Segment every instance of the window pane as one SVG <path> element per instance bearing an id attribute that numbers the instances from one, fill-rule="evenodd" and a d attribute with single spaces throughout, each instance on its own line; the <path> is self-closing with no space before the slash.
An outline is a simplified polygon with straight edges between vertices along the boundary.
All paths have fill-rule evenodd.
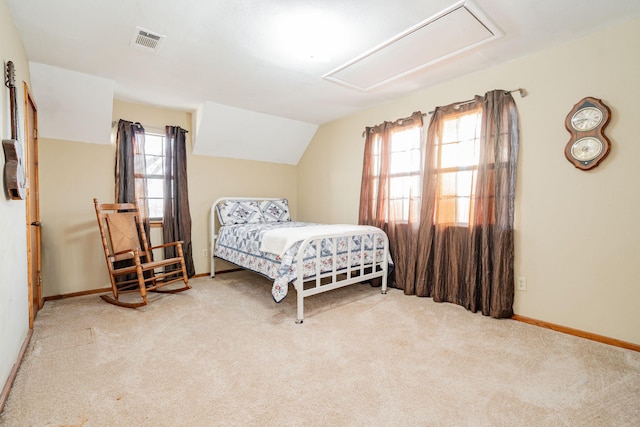
<path id="1" fill-rule="evenodd" d="M 463 171 L 456 173 L 456 189 L 455 193 L 459 196 L 471 196 L 472 187 L 473 171 Z"/>
<path id="2" fill-rule="evenodd" d="M 163 183 L 164 179 L 147 178 L 147 197 L 152 198 L 163 198 L 164 189 L 162 188 L 164 187 Z"/>
<path id="3" fill-rule="evenodd" d="M 436 221 L 441 224 L 446 223 L 451 223 L 455 222 L 455 213 L 456 197 L 450 197 L 448 198 L 441 198 L 438 202 L 436 209 Z"/>
<path id="4" fill-rule="evenodd" d="M 460 171 L 441 174 L 441 178 L 440 195 L 441 199 L 438 208 L 438 218 L 442 221 L 449 223 L 468 224 L 470 198 L 473 188 L 474 171 Z"/>
<path id="5" fill-rule="evenodd" d="M 473 113 L 471 114 L 467 114 L 459 118 L 458 135 L 458 140 L 467 140 L 476 138 L 476 136 L 479 130 L 478 125 L 480 121 L 480 113 Z"/>
<path id="6" fill-rule="evenodd" d="M 391 153 L 390 160 L 389 170 L 390 174 L 396 174 L 403 173 L 414 172 L 419 170 L 419 157 L 417 152 L 411 151 L 404 151 L 402 152 L 395 152 Z"/>
<path id="7" fill-rule="evenodd" d="M 461 224 L 469 224 L 470 199 L 467 197 L 459 197 L 456 201 L 456 223 Z"/>
<path id="8" fill-rule="evenodd" d="M 163 175 L 163 165 L 164 157 L 152 155 L 146 155 L 146 175 Z"/>
<path id="9" fill-rule="evenodd" d="M 460 167 L 477 165 L 479 158 L 478 139 L 472 139 L 470 140 L 464 140 L 457 144 L 458 148 L 458 166 Z"/>
<path id="10" fill-rule="evenodd" d="M 396 221 L 407 220 L 408 216 L 405 212 L 406 207 L 405 206 L 405 199 L 394 199 L 389 201 L 389 210 L 390 208 L 389 216 L 389 220 Z"/>
<path id="11" fill-rule="evenodd" d="M 459 140 L 458 139 L 458 122 L 455 118 L 451 120 L 445 120 L 443 129 L 442 142 L 444 144 Z"/>
<path id="12" fill-rule="evenodd" d="M 148 199 L 147 202 L 148 202 L 149 212 L 149 218 L 162 218 L 163 216 L 163 200 L 161 199 Z"/>
<path id="13" fill-rule="evenodd" d="M 150 218 L 159 219 L 163 218 L 164 176 L 164 152 L 165 136 L 160 134 L 155 134 L 145 133 L 144 144 L 144 160 L 140 156 L 136 157 L 144 161 L 144 168 L 137 171 L 139 177 L 136 181 L 137 185 L 136 193 L 146 189 L 144 200 L 148 207 L 148 213 Z M 140 180 L 145 183 L 145 187 L 138 186 Z"/>
<path id="14" fill-rule="evenodd" d="M 472 139 L 470 140 L 464 140 L 457 142 L 448 143 L 441 146 L 441 163 L 440 167 L 445 168 L 474 166 L 478 164 L 479 158 L 479 139 Z"/>
<path id="15" fill-rule="evenodd" d="M 413 198 L 409 201 L 411 202 L 410 206 L 410 212 L 408 212 L 409 216 L 412 220 L 419 218 L 419 212 L 420 204 L 418 199 Z"/>
<path id="16" fill-rule="evenodd" d="M 406 151 L 414 149 L 419 143 L 420 132 L 420 128 L 416 127 L 411 128 L 393 133 L 392 140 L 393 147 L 392 151 Z"/>
<path id="17" fill-rule="evenodd" d="M 410 189 L 408 183 L 408 177 L 396 177 L 389 180 L 390 193 L 390 197 L 395 199 L 400 198 L 404 198 L 409 196 Z"/>
<path id="18" fill-rule="evenodd" d="M 421 156 L 421 144 L 422 126 L 401 128 L 391 134 L 388 146 L 382 147 L 382 138 L 377 136 L 373 143 L 370 162 L 373 169 L 372 187 L 371 191 L 374 198 L 385 192 L 386 206 L 386 220 L 406 221 L 409 217 L 409 208 L 414 211 L 413 216 L 417 215 L 417 211 L 419 207 Z M 384 157 L 388 156 L 388 163 L 382 171 L 382 151 L 384 147 Z M 379 177 L 382 173 L 386 174 L 385 188 L 381 188 L 381 182 Z"/>
<path id="19" fill-rule="evenodd" d="M 445 168 L 449 168 L 457 166 L 457 144 L 453 144 L 449 143 L 450 144 L 443 144 L 440 148 L 440 167 Z"/>
<path id="20" fill-rule="evenodd" d="M 479 139 L 481 115 L 481 109 L 467 114 L 453 116 L 450 120 L 445 120 L 441 137 L 442 142 L 438 149 L 439 167 L 449 171 L 440 173 L 440 195 L 435 216 L 438 223 L 454 224 L 469 224 L 470 202 L 474 187 L 474 181 L 479 158 Z"/>
<path id="21" fill-rule="evenodd" d="M 391 140 L 389 174 L 405 173 L 419 171 L 421 158 L 420 153 L 420 127 L 415 127 L 393 133 Z"/>
<path id="22" fill-rule="evenodd" d="M 480 112 L 459 116 L 445 121 L 442 139 L 442 148 L 441 167 L 459 167 L 476 165 L 479 157 L 478 141 L 480 128 Z"/>
<path id="23" fill-rule="evenodd" d="M 444 197 L 447 196 L 455 196 L 457 187 L 457 172 L 451 172 L 449 173 L 445 173 L 441 174 L 441 178 L 440 195 Z"/>
<path id="24" fill-rule="evenodd" d="M 380 154 L 381 150 L 381 137 L 378 135 L 376 135 L 374 139 L 372 153 L 377 156 Z"/>
<path id="25" fill-rule="evenodd" d="M 380 174 L 380 164 L 381 160 L 379 155 L 375 155 L 377 156 L 373 156 L 372 174 L 379 176 Z"/>
<path id="26" fill-rule="evenodd" d="M 420 176 L 419 174 L 415 174 L 411 176 L 409 180 L 409 184 L 411 188 L 411 192 L 410 194 L 411 198 L 419 198 L 419 197 L 421 193 L 421 183 Z"/>
<path id="27" fill-rule="evenodd" d="M 163 146 L 164 136 L 151 134 L 145 134 L 145 154 L 150 155 L 148 154 L 155 155 L 163 155 Z"/>

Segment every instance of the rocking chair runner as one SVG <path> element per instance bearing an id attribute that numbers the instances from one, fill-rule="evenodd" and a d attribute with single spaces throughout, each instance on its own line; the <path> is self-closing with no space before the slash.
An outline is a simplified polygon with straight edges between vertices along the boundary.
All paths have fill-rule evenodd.
<path id="1" fill-rule="evenodd" d="M 183 255 L 182 242 L 178 241 L 157 246 L 149 247 L 138 205 L 130 203 L 110 204 L 101 204 L 94 197 L 94 203 L 107 265 L 111 283 L 113 296 L 109 295 L 101 295 L 102 299 L 112 304 L 130 308 L 140 307 L 147 304 L 147 291 L 170 293 L 180 292 L 192 288 L 189 284 Z M 175 245 L 177 257 L 153 261 L 152 250 Z M 120 300 L 120 294 L 139 293 L 142 299 L 137 302 L 128 302 Z M 184 286 L 176 289 L 161 290 L 160 288 L 180 281 L 184 282 Z"/>

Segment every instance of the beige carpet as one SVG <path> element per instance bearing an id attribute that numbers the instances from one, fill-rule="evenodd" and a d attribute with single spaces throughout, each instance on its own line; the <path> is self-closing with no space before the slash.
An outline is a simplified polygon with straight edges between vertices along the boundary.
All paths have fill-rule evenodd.
<path id="1" fill-rule="evenodd" d="M 295 325 L 295 290 L 280 305 L 271 301 L 269 281 L 252 273 L 240 272 L 192 280 L 194 289 L 178 295 L 152 295 L 153 304 L 136 311 L 108 305 L 95 295 L 48 302 L 37 318 L 34 335 L 2 415 L 0 424 L 11 426 L 377 426 L 640 426 L 640 354 L 510 320 L 494 320 L 449 304 L 437 304 L 429 299 L 408 297 L 393 289 L 386 295 L 367 285 L 359 285 L 308 298 L 305 324 Z"/>

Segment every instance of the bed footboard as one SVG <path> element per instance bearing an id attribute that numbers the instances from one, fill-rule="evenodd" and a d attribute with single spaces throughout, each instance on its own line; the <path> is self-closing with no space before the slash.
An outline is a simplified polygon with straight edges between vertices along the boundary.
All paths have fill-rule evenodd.
<path id="1" fill-rule="evenodd" d="M 387 235 L 382 230 L 376 231 L 369 229 L 364 229 L 360 231 L 337 234 L 315 236 L 308 238 L 302 242 L 297 252 L 296 277 L 294 284 L 297 296 L 297 324 L 303 323 L 304 317 L 304 298 L 353 284 L 380 278 L 382 282 L 381 293 L 386 295 L 387 289 L 387 278 L 389 270 L 389 243 Z M 310 260 L 303 260 L 309 246 L 321 248 L 322 242 L 327 240 L 331 241 L 332 252 L 331 257 L 331 270 L 322 267 L 321 257 L 323 256 L 323 250 L 315 250 L 315 262 L 311 263 L 315 266 L 315 274 L 305 279 L 305 266 Z M 372 243 L 370 248 L 365 247 L 364 240 L 366 236 L 371 236 Z M 340 240 L 347 245 L 346 253 L 338 250 Z M 353 246 L 354 238 L 359 238 L 361 243 L 358 248 Z"/>

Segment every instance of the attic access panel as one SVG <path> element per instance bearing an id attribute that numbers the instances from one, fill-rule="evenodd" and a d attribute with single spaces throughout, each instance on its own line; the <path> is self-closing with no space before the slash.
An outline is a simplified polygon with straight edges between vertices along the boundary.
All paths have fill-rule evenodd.
<path id="1" fill-rule="evenodd" d="M 351 61 L 324 75 L 323 78 L 336 83 L 364 91 L 369 90 L 486 43 L 503 36 L 502 31 L 490 21 L 478 7 L 469 0 L 458 2 L 449 8 L 425 20 Z"/>

